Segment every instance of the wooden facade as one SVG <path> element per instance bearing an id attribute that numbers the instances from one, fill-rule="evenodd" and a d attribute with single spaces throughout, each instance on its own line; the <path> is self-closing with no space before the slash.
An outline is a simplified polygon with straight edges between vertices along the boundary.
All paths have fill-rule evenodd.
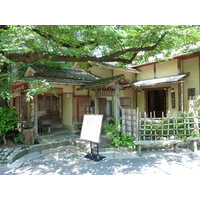
<path id="1" fill-rule="evenodd" d="M 30 102 L 26 102 L 26 94 L 24 90 L 28 89 L 29 85 L 19 81 L 12 89 L 16 97 L 12 100 L 12 104 L 16 106 L 16 112 L 21 112 L 22 120 L 28 123 L 34 119 L 34 128 L 37 135 L 42 120 L 45 120 L 54 125 L 63 125 L 62 127 L 73 129 L 76 124 L 82 123 L 84 114 L 104 114 L 104 122 L 111 117 L 120 118 L 122 115 L 122 108 L 130 108 L 128 109 L 138 108 L 142 112 L 146 112 L 149 118 L 151 113 L 155 113 L 155 117 L 161 117 L 163 112 L 166 116 L 167 112 L 186 111 L 189 107 L 189 98 L 200 94 L 200 54 L 197 53 L 191 56 L 179 56 L 162 63 L 154 62 L 132 67 L 132 69 L 118 69 L 114 67 L 103 65 L 93 65 L 90 69 L 92 74 L 88 74 L 83 71 L 81 77 L 76 78 L 76 69 L 71 70 L 74 78 L 65 79 L 64 72 L 58 73 L 62 78 L 57 78 L 50 76 L 48 80 L 53 85 L 54 89 L 58 95 L 58 98 L 48 91 L 44 91 L 44 95 L 35 95 L 34 99 Z M 36 74 L 37 69 L 32 70 L 30 67 L 26 74 L 32 79 L 42 78 Z M 50 72 L 56 75 L 55 69 Z M 77 64 L 74 68 L 80 68 Z M 46 75 L 43 70 L 43 75 Z M 84 77 L 87 75 L 88 79 Z"/>

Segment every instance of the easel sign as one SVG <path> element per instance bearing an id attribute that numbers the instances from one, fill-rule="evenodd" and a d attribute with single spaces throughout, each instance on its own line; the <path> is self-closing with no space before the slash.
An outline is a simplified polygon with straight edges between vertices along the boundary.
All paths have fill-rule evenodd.
<path id="1" fill-rule="evenodd" d="M 80 139 L 90 141 L 96 143 L 100 143 L 100 139 L 101 129 L 102 125 L 103 115 L 96 115 L 93 114 L 89 115 L 84 115 L 84 117 L 81 131 L 81 135 Z"/>
<path id="2" fill-rule="evenodd" d="M 99 153 L 99 148 L 98 144 L 100 143 L 100 137 L 102 125 L 103 117 L 103 115 L 97 115 L 92 114 L 88 115 L 84 115 L 83 123 L 82 126 L 80 139 L 85 140 L 90 142 L 90 145 L 91 153 L 88 154 L 84 157 L 95 161 L 99 161 L 106 157 L 102 156 L 100 156 Z M 96 144 L 96 155 L 94 152 L 94 147 Z"/>

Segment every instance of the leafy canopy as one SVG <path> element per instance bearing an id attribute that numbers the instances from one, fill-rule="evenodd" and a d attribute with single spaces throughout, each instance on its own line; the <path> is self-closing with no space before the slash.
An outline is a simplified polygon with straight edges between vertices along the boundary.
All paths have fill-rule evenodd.
<path id="1" fill-rule="evenodd" d="M 47 26 L 41 25 L 26 25 L 22 26 L 0 26 L 0 62 L 8 62 L 12 61 L 17 62 L 32 63 L 39 60 L 45 60 L 69 62 L 85 62 L 89 61 L 102 62 L 109 62 L 114 61 L 127 64 L 134 63 L 142 63 L 147 61 L 151 56 L 155 57 L 159 54 L 163 54 L 164 57 L 170 57 L 174 52 L 183 53 L 188 53 L 199 50 L 200 26 L 168 25 L 95 25 L 45 25 Z"/>
<path id="2" fill-rule="evenodd" d="M 19 76 L 22 76 L 26 69 L 26 63 L 37 63 L 47 65 L 71 67 L 76 61 L 82 64 L 89 61 L 94 62 L 118 62 L 120 67 L 126 64 L 140 64 L 146 62 L 148 62 L 150 57 L 158 59 L 158 55 L 162 55 L 162 58 L 170 58 L 174 53 L 179 54 L 191 53 L 199 50 L 200 32 L 200 25 L 123 25 L 51 25 L 0 25 L 0 97 L 6 99 L 10 98 L 11 91 L 10 87 Z M 20 74 L 16 74 L 12 67 L 17 65 L 21 70 Z M 37 92 L 33 89 L 28 92 L 28 99 L 32 99 L 31 95 Z"/>

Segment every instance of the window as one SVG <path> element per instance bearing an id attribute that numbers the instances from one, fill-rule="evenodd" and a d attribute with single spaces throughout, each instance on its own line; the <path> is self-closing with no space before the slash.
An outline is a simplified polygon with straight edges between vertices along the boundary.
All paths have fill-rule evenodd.
<path id="1" fill-rule="evenodd" d="M 195 92 L 195 88 L 189 88 L 188 91 L 188 100 L 196 95 Z"/>

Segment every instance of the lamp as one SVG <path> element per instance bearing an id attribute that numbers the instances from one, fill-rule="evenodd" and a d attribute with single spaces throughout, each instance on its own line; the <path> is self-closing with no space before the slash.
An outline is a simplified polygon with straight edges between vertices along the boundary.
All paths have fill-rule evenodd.
<path id="1" fill-rule="evenodd" d="M 174 93 L 175 91 L 173 87 L 171 90 L 171 93 Z"/>

